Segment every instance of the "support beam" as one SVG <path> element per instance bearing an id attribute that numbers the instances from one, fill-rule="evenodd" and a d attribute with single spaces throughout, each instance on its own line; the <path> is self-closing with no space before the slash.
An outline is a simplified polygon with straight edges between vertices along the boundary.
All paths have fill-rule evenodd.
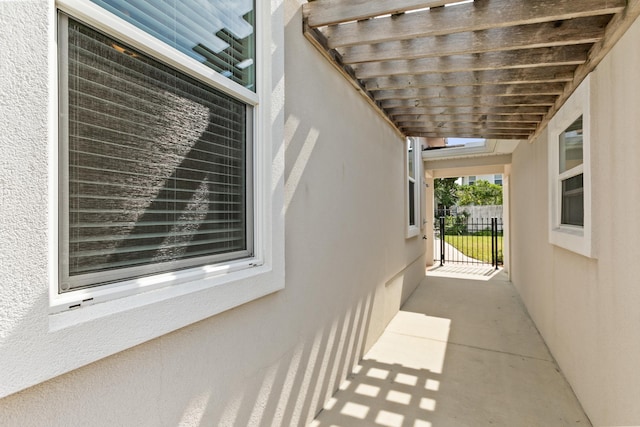
<path id="1" fill-rule="evenodd" d="M 303 15 L 308 19 L 309 25 L 313 28 L 353 21 L 362 20 L 382 15 L 391 14 L 397 14 L 408 11 L 432 7 L 437 7 L 456 2 L 460 0 L 394 0 L 390 1 L 386 0 L 316 0 L 303 5 Z"/>
<path id="2" fill-rule="evenodd" d="M 542 115 L 485 115 L 481 114 L 453 115 L 448 115 L 436 114 L 432 115 L 422 114 L 406 114 L 404 115 L 397 115 L 392 117 L 395 122 L 400 123 L 421 123 L 426 121 L 430 121 L 438 124 L 443 123 L 473 123 L 480 122 L 503 123 L 527 123 L 536 124 L 540 123 L 542 119 Z"/>
<path id="3" fill-rule="evenodd" d="M 466 124 L 452 124 L 449 126 L 442 127 L 420 126 L 413 125 L 407 126 L 399 126 L 401 130 L 402 130 L 408 134 L 413 133 L 449 132 L 447 133 L 463 132 L 478 131 L 486 133 L 506 132 L 525 133 L 532 133 L 535 129 L 535 125 L 531 126 L 519 125 L 521 126 L 511 127 L 504 125 L 495 125 L 489 126 L 489 124 L 472 125 Z"/>
<path id="4" fill-rule="evenodd" d="M 424 73 L 442 73 L 520 68 L 571 65 L 580 65 L 586 61 L 588 51 L 591 45 L 577 45 L 564 48 L 559 47 L 541 48 L 521 51 L 493 52 L 471 55 L 461 55 L 437 58 L 426 58 L 413 60 L 366 63 L 354 66 L 357 78 L 366 79 L 377 77 L 399 75 L 412 75 Z"/>
<path id="5" fill-rule="evenodd" d="M 562 20 L 583 17 L 613 14 L 622 11 L 626 4 L 626 0 L 497 0 L 479 0 L 474 2 L 411 13 L 331 26 L 324 31 L 330 48 L 334 48 L 362 44 L 368 44 L 473 31 Z"/>
<path id="6" fill-rule="evenodd" d="M 477 138 L 494 139 L 517 140 L 526 140 L 530 137 L 531 133 L 513 133 L 509 132 L 505 133 L 484 133 L 478 132 L 456 133 L 416 133 L 408 134 L 407 136 L 431 138 Z"/>
<path id="7" fill-rule="evenodd" d="M 424 88 L 434 86 L 461 86 L 495 84 L 525 84 L 548 83 L 565 83 L 572 80 L 575 66 L 559 66 L 539 67 L 527 69 L 517 69 L 487 70 L 471 72 L 449 72 L 441 74 L 405 75 L 371 78 L 364 81 L 364 86 L 370 91 L 412 88 Z"/>
<path id="8" fill-rule="evenodd" d="M 391 100 L 381 101 L 381 106 L 385 109 L 403 107 L 409 109 L 417 107 L 477 107 L 488 106 L 486 107 L 544 106 L 548 107 L 554 104 L 557 98 L 556 96 L 538 96 L 530 97 L 526 96 L 518 97 L 498 97 L 486 96 L 488 97 L 470 98 L 433 98 L 400 100 Z"/>
<path id="9" fill-rule="evenodd" d="M 405 89 L 376 91 L 373 94 L 376 100 L 379 101 L 390 99 L 411 99 L 434 98 L 447 98 L 470 97 L 493 96 L 559 95 L 563 93 L 564 85 L 560 83 L 547 83 L 546 84 L 514 85 L 463 86 L 447 87 L 437 87 L 418 89 Z"/>
<path id="10" fill-rule="evenodd" d="M 454 131 L 462 130 L 467 131 L 471 130 L 476 131 L 486 131 L 490 132 L 497 131 L 525 131 L 530 133 L 536 130 L 536 124 L 528 124 L 492 123 L 487 122 L 473 123 L 447 123 L 441 126 L 431 123 L 417 124 L 419 123 L 409 123 L 399 122 L 398 127 L 408 133 L 422 132 L 427 133 L 431 132 Z"/>
<path id="11" fill-rule="evenodd" d="M 565 21 L 492 29 L 475 32 L 460 33 L 443 36 L 431 37 L 366 45 L 358 45 L 344 49 L 343 60 L 347 64 L 433 57 L 500 51 L 581 44 L 594 43 L 598 41 L 603 37 L 606 25 L 611 18 L 607 15 L 585 18 L 581 18 Z"/>
<path id="12" fill-rule="evenodd" d="M 426 106 L 422 107 L 390 107 L 384 110 L 389 116 L 393 118 L 398 115 L 415 114 L 440 115 L 482 114 L 487 115 L 493 114 L 508 115 L 533 114 L 542 116 L 547 113 L 548 107 L 540 106 L 482 106 Z"/>
<path id="13" fill-rule="evenodd" d="M 551 107 L 536 131 L 528 141 L 533 142 L 543 131 L 553 116 L 555 115 L 590 72 L 592 72 L 610 51 L 615 44 L 624 34 L 640 15 L 640 0 L 628 0 L 627 8 L 621 13 L 615 16 L 610 22 L 605 33 L 604 38 L 593 46 L 589 53 L 589 57 L 588 61 L 578 67 L 575 73 L 574 79 L 566 85 L 564 93 L 558 99 L 555 104 Z"/>
<path id="14" fill-rule="evenodd" d="M 427 106 L 423 107 L 417 107 L 413 108 L 401 107 L 396 108 L 390 107 L 384 110 L 391 117 L 406 114 L 426 114 L 430 115 L 447 114 L 457 115 L 464 114 L 502 114 L 506 115 L 523 114 L 533 114 L 542 115 L 546 114 L 548 107 L 524 106 L 513 107 L 487 106 L 482 107 L 478 106 L 457 107 L 437 106 Z"/>
<path id="15" fill-rule="evenodd" d="M 512 163 L 512 154 L 503 154 L 501 155 L 493 155 L 478 157 L 474 157 L 454 159 L 440 159 L 436 157 L 425 159 L 425 169 L 429 169 L 434 171 L 434 176 L 442 176 L 442 171 L 454 169 L 458 170 L 461 168 L 473 168 L 479 171 L 470 172 L 478 175 L 498 173 L 503 173 L 502 166 Z M 501 169 L 483 170 L 481 172 L 479 168 L 495 167 L 500 165 Z M 466 176 L 470 174 L 466 173 L 465 174 L 450 175 L 453 176 Z M 450 149 L 447 151 L 455 151 L 455 149 Z M 433 153 L 439 153 L 439 150 Z"/>

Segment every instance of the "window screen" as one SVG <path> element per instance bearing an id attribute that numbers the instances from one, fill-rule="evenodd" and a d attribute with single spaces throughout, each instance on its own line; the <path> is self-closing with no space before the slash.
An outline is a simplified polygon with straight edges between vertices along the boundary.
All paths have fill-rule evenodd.
<path id="1" fill-rule="evenodd" d="M 250 145 L 250 107 L 233 98 L 150 58 L 143 53 L 60 14 L 61 50 L 61 179 L 62 291 L 202 264 L 248 256 L 251 252 Z"/>
<path id="2" fill-rule="evenodd" d="M 562 181 L 562 214 L 561 223 L 563 224 L 579 226 L 584 226 L 584 189 L 583 174 L 580 174 Z"/>

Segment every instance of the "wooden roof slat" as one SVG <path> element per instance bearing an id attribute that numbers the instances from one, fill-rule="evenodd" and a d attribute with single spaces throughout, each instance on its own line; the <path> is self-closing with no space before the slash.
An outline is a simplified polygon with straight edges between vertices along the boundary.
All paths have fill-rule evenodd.
<path id="1" fill-rule="evenodd" d="M 627 0 L 477 0 L 474 2 L 412 13 L 326 27 L 323 32 L 327 38 L 329 47 L 334 48 L 362 44 L 368 44 L 399 40 L 442 35 L 545 22 L 557 21 L 575 18 L 619 13 L 626 5 Z"/>
<path id="2" fill-rule="evenodd" d="M 366 79 L 376 77 L 409 74 L 457 72 L 535 67 L 569 65 L 579 65 L 585 62 L 590 45 L 577 45 L 564 48 L 558 47 L 541 48 L 522 51 L 492 52 L 472 55 L 460 55 L 438 58 L 425 58 L 421 59 L 358 64 L 354 69 L 358 79 Z"/>
<path id="3" fill-rule="evenodd" d="M 317 0 L 303 5 L 303 15 L 308 18 L 309 25 L 314 28 L 346 22 L 366 19 L 382 15 L 391 14 L 395 14 L 407 11 L 431 7 L 437 7 L 452 3 L 460 0 L 345 0 Z"/>
<path id="4" fill-rule="evenodd" d="M 541 106 L 479 106 L 438 106 L 416 107 L 390 107 L 385 110 L 388 115 L 393 119 L 398 115 L 415 114 L 439 115 L 483 114 L 486 115 L 515 115 L 528 114 L 545 115 L 549 107 Z"/>
<path id="5" fill-rule="evenodd" d="M 374 92 L 374 96 L 377 101 L 389 99 L 437 98 L 477 97 L 484 96 L 510 96 L 533 95 L 559 95 L 563 93 L 564 87 L 563 83 L 541 83 L 543 84 L 519 85 L 497 85 L 475 86 L 435 87 L 421 89 L 417 88 L 378 91 Z"/>
<path id="6" fill-rule="evenodd" d="M 544 106 L 548 107 L 555 104 L 557 96 L 523 96 L 505 97 L 487 96 L 489 97 L 465 98 L 435 98 L 413 99 L 401 99 L 385 100 L 380 102 L 383 109 L 404 107 L 411 108 L 424 106 L 427 107 L 440 107 L 445 106 L 449 107 L 468 106 Z"/>
<path id="7" fill-rule="evenodd" d="M 640 15 L 640 0 L 627 0 L 627 7 L 623 12 L 613 17 L 607 28 L 604 38 L 593 46 L 589 53 L 588 61 L 581 65 L 576 70 L 574 79 L 566 85 L 565 91 L 558 99 L 554 105 L 549 110 L 536 131 L 531 137 L 530 143 L 543 131 L 550 120 L 568 99 L 573 92 L 577 89 L 580 84 L 596 66 L 600 63 L 615 44 L 624 34 Z"/>
<path id="8" fill-rule="evenodd" d="M 542 115 L 493 115 L 479 114 L 457 115 L 447 115 L 406 114 L 393 116 L 395 123 L 426 122 L 424 121 L 453 123 L 473 123 L 483 121 L 489 123 L 539 123 L 542 119 Z"/>
<path id="9" fill-rule="evenodd" d="M 348 64 L 445 56 L 498 51 L 592 43 L 599 41 L 603 36 L 606 25 L 611 17 L 607 15 L 591 17 L 510 27 L 490 29 L 481 31 L 460 33 L 443 36 L 420 38 L 367 45 L 359 45 L 345 48 L 342 53 L 343 61 Z"/>
<path id="10" fill-rule="evenodd" d="M 516 140 L 528 140 L 531 134 L 527 132 L 521 133 L 509 132 L 499 133 L 501 132 L 485 133 L 479 131 L 469 132 L 463 132 L 459 133 L 455 131 L 448 131 L 446 132 L 432 132 L 428 133 L 424 132 L 419 132 L 407 133 L 407 136 L 435 138 L 447 138 L 451 137 L 460 138 L 480 138 L 493 139 Z"/>
<path id="11" fill-rule="evenodd" d="M 401 129 L 405 129 L 412 132 L 435 132 L 445 130 L 459 130 L 463 131 L 474 130 L 486 130 L 490 131 L 495 130 L 520 130 L 529 132 L 533 132 L 536 128 L 538 124 L 505 123 L 477 122 L 475 123 L 447 123 L 443 126 L 441 126 L 437 123 L 427 123 L 417 124 L 412 122 L 408 123 L 399 122 L 398 124 Z"/>
<path id="12" fill-rule="evenodd" d="M 575 66 L 565 65 L 563 66 L 553 66 L 518 69 L 486 70 L 467 72 L 457 72 L 437 74 L 433 73 L 429 74 L 389 76 L 366 79 L 364 83 L 365 88 L 370 91 L 410 88 L 422 88 L 436 86 L 462 86 L 496 84 L 525 84 L 569 82 L 573 79 Z"/>
<path id="13" fill-rule="evenodd" d="M 303 7 L 303 32 L 311 42 L 394 129 L 402 136 L 511 138 L 524 139 L 537 136 L 574 90 L 595 67 L 640 14 L 640 0 L 479 0 L 457 4 L 456 0 L 311 0 Z"/>

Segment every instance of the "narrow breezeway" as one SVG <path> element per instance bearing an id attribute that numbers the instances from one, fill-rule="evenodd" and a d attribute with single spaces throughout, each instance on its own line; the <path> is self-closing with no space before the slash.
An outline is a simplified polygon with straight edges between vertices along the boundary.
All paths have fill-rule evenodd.
<path id="1" fill-rule="evenodd" d="M 587 426 L 591 425 L 524 308 L 514 288 L 505 273 L 472 275 L 456 272 L 449 272 L 445 269 L 430 272 L 390 323 L 381 337 L 311 425 L 315 427 L 341 426 L 345 427 L 370 426 L 460 427 L 465 426 Z"/>

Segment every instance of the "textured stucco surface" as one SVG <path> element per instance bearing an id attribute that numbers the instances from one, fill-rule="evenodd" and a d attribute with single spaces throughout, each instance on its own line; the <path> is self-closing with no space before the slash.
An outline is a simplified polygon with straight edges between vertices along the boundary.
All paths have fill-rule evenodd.
<path id="1" fill-rule="evenodd" d="M 24 332 L 43 326 L 32 315 L 34 309 L 46 309 L 48 303 L 42 292 L 47 289 L 48 245 L 48 190 L 49 88 L 49 71 L 48 20 L 50 13 L 48 2 L 32 1 L 28 2 L 0 2 L 0 104 L 1 108 L 0 121 L 0 273 L 0 338 L 2 342 L 20 337 L 22 357 L 28 360 L 37 343 L 30 339 L 31 334 Z M 0 374 L 12 381 L 14 373 L 3 369 L 0 362 Z M 25 28 L 30 29 L 27 35 Z"/>
<path id="2" fill-rule="evenodd" d="M 284 40 L 275 32 L 272 54 L 285 57 L 285 73 L 273 72 L 274 105 L 286 96 L 285 109 L 274 108 L 272 120 L 284 122 L 284 144 L 274 156 L 285 154 L 285 168 L 273 172 L 285 178 L 283 209 L 286 227 L 286 282 L 285 289 L 54 378 L 0 400 L 0 426 L 144 426 L 255 425 L 278 426 L 303 425 L 312 418 L 356 362 L 371 345 L 424 274 L 424 243 L 420 238 L 404 239 L 404 144 L 347 83 L 302 36 L 300 4 L 297 0 L 273 3 L 274 13 L 284 20 Z M 55 144 L 48 132 L 49 78 L 47 43 L 51 13 L 49 0 L 0 2 L 3 30 L 0 36 L 2 106 L 13 110 L 2 119 L 2 246 L 2 287 L 21 286 L 17 301 L 0 292 L 0 345 L 20 341 L 21 332 L 27 339 L 19 347 L 25 366 L 54 365 L 63 355 L 31 354 L 29 339 L 35 329 L 47 329 L 47 325 L 30 323 L 48 304 L 44 290 L 48 289 L 47 216 L 50 208 L 47 185 L 48 144 Z M 68 351 L 81 354 L 87 350 L 81 341 L 68 343 Z M 120 330 L 132 329 L 124 316 Z M 107 332 L 101 339 L 108 342 L 112 337 Z M 166 316 L 173 315 L 169 301 Z M 0 366 L 3 376 L 12 375 Z"/>
<path id="3" fill-rule="evenodd" d="M 265 208 L 265 222 L 269 222 L 274 237 L 270 259 L 263 266 L 239 272 L 233 281 L 213 278 L 145 292 L 53 316 L 49 315 L 49 290 L 57 288 L 57 151 L 57 48 L 55 39 L 56 15 L 50 0 L 0 2 L 2 67 L 1 88 L 3 107 L 1 135 L 3 156 L 0 177 L 2 185 L 2 245 L 0 252 L 2 267 L 2 285 L 0 291 L 0 396 L 5 396 L 206 318 L 214 314 L 281 288 L 284 284 L 284 215 L 281 210 L 284 187 L 283 121 L 281 116 L 274 117 L 263 133 L 272 141 L 274 156 L 267 148 L 265 156 L 281 173 L 268 182 L 261 182 L 278 212 Z M 266 50 L 283 45 L 282 8 L 274 1 L 272 16 L 277 31 Z M 283 50 L 275 50 L 272 55 L 275 66 L 269 76 L 280 82 L 284 72 Z M 264 111 L 283 112 L 283 91 L 274 86 L 272 102 Z"/>
<path id="4" fill-rule="evenodd" d="M 591 79 L 591 103 L 592 131 L 591 148 L 592 170 L 593 241 L 598 259 L 590 259 L 548 244 L 547 154 L 549 147 L 546 134 L 532 144 L 521 144 L 514 154 L 511 182 L 512 234 L 512 278 L 538 328 L 594 425 L 599 426 L 617 426 L 640 425 L 640 370 L 638 362 L 640 351 L 640 299 L 638 251 L 637 238 L 640 234 L 640 223 L 634 220 L 640 198 L 640 169 L 636 166 L 640 155 L 639 135 L 640 87 L 637 72 L 640 68 L 640 21 L 636 23 L 593 73 Z"/>

